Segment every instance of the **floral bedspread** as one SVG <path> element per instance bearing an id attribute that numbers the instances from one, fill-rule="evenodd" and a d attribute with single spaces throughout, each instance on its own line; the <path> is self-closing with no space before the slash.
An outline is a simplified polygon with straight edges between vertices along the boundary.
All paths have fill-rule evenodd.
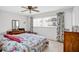
<path id="1" fill-rule="evenodd" d="M 2 47 L 2 50 L 6 52 L 27 52 L 28 50 L 28 48 L 24 45 L 20 43 L 13 41 L 6 41 Z"/>
<path id="2" fill-rule="evenodd" d="M 31 47 L 35 46 L 46 40 L 46 38 L 42 36 L 31 34 L 25 33 L 23 34 L 22 34 L 15 36 L 22 39 L 21 42 L 26 42 L 28 46 L 29 45 Z"/>
<path id="3" fill-rule="evenodd" d="M 23 34 L 16 35 L 17 38 L 21 38 L 21 42 L 19 43 L 15 41 L 10 41 L 9 39 L 3 40 L 2 39 L 2 43 L 5 45 L 2 46 L 2 50 L 6 52 L 25 52 L 30 51 L 28 52 L 33 51 L 39 51 L 38 48 L 40 48 L 36 46 L 43 44 L 43 42 L 47 39 L 45 37 L 37 35 L 25 33 Z"/>
<path id="4" fill-rule="evenodd" d="M 29 51 L 34 51 L 39 52 L 40 50 L 40 46 L 44 44 L 43 43 L 47 41 L 48 40 L 44 37 L 39 35 L 30 34 L 26 33 L 22 34 L 20 34 L 15 37 L 17 37 L 22 39 L 22 42 L 21 43 L 28 46 L 29 47 Z"/>

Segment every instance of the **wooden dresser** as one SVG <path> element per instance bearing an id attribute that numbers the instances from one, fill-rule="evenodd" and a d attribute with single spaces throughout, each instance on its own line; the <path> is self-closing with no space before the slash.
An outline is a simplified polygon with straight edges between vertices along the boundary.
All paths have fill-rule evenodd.
<path id="1" fill-rule="evenodd" d="M 20 28 L 20 29 L 9 31 L 7 31 L 7 34 L 14 35 L 25 33 L 38 34 L 35 32 L 27 31 L 26 32 L 24 28 Z"/>
<path id="2" fill-rule="evenodd" d="M 67 52 L 79 52 L 79 33 L 77 32 L 64 32 L 64 51 Z"/>
<path id="3" fill-rule="evenodd" d="M 7 31 L 7 34 L 15 35 L 23 33 L 25 33 L 25 31 L 17 30 L 13 31 Z"/>

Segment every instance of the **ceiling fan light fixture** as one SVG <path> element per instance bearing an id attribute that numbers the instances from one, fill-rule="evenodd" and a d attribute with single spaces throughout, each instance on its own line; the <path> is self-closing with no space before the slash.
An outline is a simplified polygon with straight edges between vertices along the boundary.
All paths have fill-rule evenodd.
<path id="1" fill-rule="evenodd" d="M 22 8 L 26 9 L 21 12 L 24 12 L 29 11 L 31 14 L 32 11 L 39 12 L 39 10 L 35 10 L 39 7 L 35 6 L 34 7 L 32 6 L 22 6 Z"/>

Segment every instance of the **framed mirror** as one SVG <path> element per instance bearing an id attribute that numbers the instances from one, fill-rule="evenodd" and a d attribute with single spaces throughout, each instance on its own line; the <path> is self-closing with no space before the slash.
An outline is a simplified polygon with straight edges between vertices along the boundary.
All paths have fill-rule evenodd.
<path id="1" fill-rule="evenodd" d="M 12 30 L 17 30 L 19 27 L 19 20 L 12 20 Z"/>

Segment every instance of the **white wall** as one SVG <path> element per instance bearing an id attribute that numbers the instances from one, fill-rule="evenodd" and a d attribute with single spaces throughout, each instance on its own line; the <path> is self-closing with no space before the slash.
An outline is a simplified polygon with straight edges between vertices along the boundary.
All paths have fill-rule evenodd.
<path id="1" fill-rule="evenodd" d="M 0 32 L 4 32 L 8 30 L 11 30 L 12 28 L 12 22 L 10 21 L 15 20 L 20 20 L 20 27 L 28 29 L 28 28 L 29 27 L 27 23 L 25 26 L 24 22 L 27 22 L 28 23 L 27 17 L 26 17 L 19 15 L 8 12 L 4 11 L 0 11 Z M 27 25 L 27 26 L 26 27 L 26 25 Z"/>
<path id="2" fill-rule="evenodd" d="M 57 27 L 55 26 L 53 27 L 48 27 L 50 28 L 46 27 L 35 27 L 34 26 L 33 31 L 38 33 L 40 35 L 47 37 L 49 39 L 54 40 L 58 40 L 56 39 L 57 35 L 57 29 L 56 31 Z"/>
<path id="3" fill-rule="evenodd" d="M 47 27 L 46 27 L 40 26 L 42 27 L 38 26 L 38 28 L 36 25 L 34 28 L 33 26 L 33 31 L 38 33 L 38 34 L 48 38 L 49 39 L 57 41 L 56 36 L 57 38 L 57 26 Z M 54 14 L 48 14 L 51 16 L 47 16 L 43 14 L 42 15 L 42 16 L 38 15 L 41 17 L 36 16 L 35 19 L 39 20 L 39 18 L 43 20 L 43 16 L 44 16 L 44 18 L 48 17 L 57 18 L 56 14 L 52 15 Z M 45 24 L 43 25 L 45 26 Z M 35 21 L 35 23 L 36 23 L 36 22 Z M 38 24 L 37 23 L 37 25 L 38 25 Z"/>
<path id="4" fill-rule="evenodd" d="M 71 32 L 72 30 L 72 22 L 73 12 L 73 8 L 72 7 L 67 9 L 62 10 L 58 10 L 54 12 L 51 12 L 37 15 L 33 16 L 36 18 L 40 18 L 52 16 L 56 16 L 56 13 L 60 12 L 64 12 L 64 17 L 65 21 L 64 19 L 65 27 L 65 28 L 70 30 Z M 56 39 L 57 35 L 57 28 L 55 27 L 50 27 L 52 28 L 48 27 L 50 28 L 40 27 L 34 27 L 34 29 L 33 30 L 39 34 L 44 36 L 48 38 L 54 40 L 58 40 Z"/>
<path id="5" fill-rule="evenodd" d="M 69 31 L 72 31 L 72 27 L 73 15 L 73 8 L 71 8 L 64 11 L 64 20 L 65 26 L 64 24 L 65 28 L 65 29 L 69 29 Z"/>
<path id="6" fill-rule="evenodd" d="M 73 26 L 79 26 L 79 6 L 75 6 L 73 9 Z"/>
<path id="7" fill-rule="evenodd" d="M 71 31 L 72 31 L 72 27 L 75 26 L 79 26 L 79 6 L 76 6 L 70 9 L 66 10 L 65 11 L 65 28 L 70 30 Z"/>
<path id="8" fill-rule="evenodd" d="M 48 38 L 48 39 L 55 40 L 56 42 L 57 38 L 56 40 L 57 34 L 57 26 L 49 27 L 45 27 L 46 23 L 44 23 L 41 27 L 39 26 L 35 26 L 33 27 L 33 31 L 38 33 L 39 34 Z M 47 16 L 43 14 L 42 15 L 41 17 L 39 14 L 40 17 L 37 16 L 36 15 L 35 20 L 40 20 L 40 19 L 44 20 L 42 16 L 43 16 L 44 16 L 44 18 L 48 17 L 57 18 L 56 13 L 55 15 L 51 14 L 48 14 L 51 16 Z M 37 24 L 34 25 L 39 25 L 39 23 L 38 21 Z M 36 23 L 36 22 L 37 21 L 33 22 Z M 44 27 L 43 28 L 43 26 L 44 26 Z"/>

